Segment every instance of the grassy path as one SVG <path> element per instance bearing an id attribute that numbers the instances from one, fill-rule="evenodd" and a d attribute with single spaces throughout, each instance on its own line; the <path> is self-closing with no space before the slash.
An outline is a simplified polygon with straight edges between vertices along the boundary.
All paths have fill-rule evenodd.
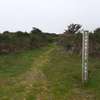
<path id="1" fill-rule="evenodd" d="M 1 86 L 0 93 L 3 93 L 0 96 L 0 100 L 40 100 L 40 98 L 44 100 L 44 96 L 42 98 L 42 94 L 43 96 L 44 94 L 46 99 L 47 93 L 46 94 L 47 88 L 47 84 L 48 86 L 46 78 L 42 71 L 39 69 L 40 67 L 46 65 L 44 64 L 48 63 L 49 57 L 50 52 L 52 52 L 54 48 L 52 48 L 48 47 L 51 49 L 48 49 L 48 48 L 42 51 L 39 56 L 35 57 L 33 57 L 33 62 L 31 63 L 31 67 L 27 70 L 29 71 L 27 71 L 22 74 L 20 74 L 14 77 L 10 77 L 3 79 L 5 77 L 1 78 L 3 77 L 1 75 L 0 79 L 2 83 L 0 83 L 0 88 Z M 34 85 L 38 85 L 39 87 L 39 88 L 36 86 Z M 36 89 L 38 90 L 35 90 Z M 35 93 L 36 92 L 38 93 Z"/>
<path id="2" fill-rule="evenodd" d="M 42 49 L 44 50 L 34 51 L 30 52 L 26 54 L 26 53 L 12 57 L 10 57 L 12 59 L 10 59 L 6 61 L 6 59 L 8 59 L 8 57 L 4 57 L 5 61 L 8 62 L 6 66 L 8 67 L 8 64 L 12 66 L 9 66 L 10 69 L 6 71 L 8 73 L 4 73 L 5 71 L 6 70 L 2 68 L 4 67 L 1 67 L 0 78 L 0 100 L 99 100 L 100 87 L 98 82 L 100 82 L 98 77 L 100 74 L 98 70 L 96 69 L 100 64 L 97 58 L 96 60 L 91 59 L 92 63 L 90 64 L 91 68 L 88 70 L 90 70 L 90 80 L 88 84 L 84 89 L 81 84 L 81 63 L 80 56 L 74 55 L 69 55 L 61 50 L 56 46 L 52 46 L 50 47 Z M 5 63 L 1 59 L 0 63 L 1 65 Z M 13 68 L 14 73 L 12 75 L 12 68 Z M 94 74 L 96 76 L 92 78 L 91 80 L 91 78 Z M 17 69 L 19 65 L 19 70 L 18 68 L 16 72 L 16 67 Z M 94 68 L 93 66 L 98 66 L 96 67 Z M 21 59 L 18 58 L 22 57 L 21 58 Z M 95 79 L 95 83 L 94 81 Z"/>
<path id="3" fill-rule="evenodd" d="M 53 50 L 55 48 L 52 48 L 47 51 L 43 53 L 36 59 L 34 61 L 32 65 L 32 68 L 28 71 L 22 75 L 20 76 L 20 80 L 21 80 L 19 84 L 23 85 L 26 89 L 24 93 L 25 93 L 25 97 L 27 98 L 27 96 L 30 96 L 31 92 L 34 97 L 34 90 L 35 89 L 32 89 L 36 87 L 33 85 L 38 85 L 37 90 L 35 90 L 36 93 L 37 91 L 37 94 L 35 94 L 36 95 L 35 98 L 37 100 L 49 100 L 47 99 L 48 97 L 48 93 L 47 95 L 48 90 L 47 86 L 48 88 L 48 82 L 45 75 L 44 74 L 40 68 L 41 67 L 46 65 L 44 64 L 47 64 L 49 60 L 49 55 Z M 25 100 L 25 98 L 23 99 L 24 100 Z M 32 98 L 33 100 L 33 96 Z"/>

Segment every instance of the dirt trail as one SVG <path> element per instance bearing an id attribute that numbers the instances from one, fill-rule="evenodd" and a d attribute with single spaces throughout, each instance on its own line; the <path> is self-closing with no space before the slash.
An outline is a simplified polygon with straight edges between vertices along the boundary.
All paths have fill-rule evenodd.
<path id="1" fill-rule="evenodd" d="M 49 55 L 54 49 L 55 48 L 50 48 L 50 49 L 42 54 L 33 61 L 32 68 L 28 71 L 25 73 L 21 75 L 17 78 L 18 83 L 14 85 L 18 86 L 16 87 L 20 87 L 20 86 L 25 88 L 25 91 L 23 95 L 24 95 L 24 97 L 20 99 L 22 100 L 26 100 L 26 98 L 31 92 L 34 87 L 34 83 L 36 86 L 36 84 L 40 84 L 38 88 L 37 86 L 37 90 L 40 89 L 42 90 L 37 94 L 36 94 L 37 96 L 36 97 L 37 99 L 35 100 L 50 100 L 47 98 L 50 98 L 47 93 L 49 92 L 48 89 L 49 82 L 48 82 L 46 77 L 42 71 L 41 71 L 40 67 L 45 66 L 49 61 Z"/>

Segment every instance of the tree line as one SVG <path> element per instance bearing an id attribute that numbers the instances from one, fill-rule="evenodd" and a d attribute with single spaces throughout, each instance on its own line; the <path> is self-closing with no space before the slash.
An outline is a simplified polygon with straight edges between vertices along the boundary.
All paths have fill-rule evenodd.
<path id="1" fill-rule="evenodd" d="M 100 28 L 96 28 L 93 32 L 89 32 L 88 30 L 83 30 L 81 25 L 79 24 L 72 24 L 68 25 L 67 31 L 66 29 L 64 33 L 59 35 L 59 39 L 58 44 L 64 47 L 64 50 L 70 53 L 77 53 L 81 54 L 82 48 L 82 33 L 84 32 L 88 32 L 89 36 L 89 54 L 92 56 L 97 56 L 95 57 L 99 56 L 100 58 Z"/>
<path id="2" fill-rule="evenodd" d="M 6 31 L 0 34 L 0 53 L 4 53 L 17 52 L 25 50 L 27 50 L 35 48 L 39 48 L 45 46 L 46 46 L 54 41 L 56 36 L 57 36 L 56 34 L 52 33 L 51 34 L 49 33 L 42 32 L 41 30 L 35 27 L 33 27 L 31 31 L 32 32 L 27 33 L 29 32 L 16 31 L 18 32 L 12 32 Z"/>
<path id="3" fill-rule="evenodd" d="M 70 24 L 67 29 L 62 33 L 64 34 L 49 33 L 43 32 L 39 29 L 35 27 L 34 26 L 30 32 L 21 32 L 23 31 L 12 32 L 6 31 L 0 34 L 0 53 L 8 53 L 17 52 L 21 51 L 26 50 L 37 48 L 40 48 L 44 46 L 48 46 L 48 44 L 53 43 L 55 43 L 62 46 L 64 49 L 64 51 L 71 53 L 76 53 L 81 54 L 82 48 L 82 32 L 83 34 L 84 30 L 82 30 L 82 25 L 78 24 Z M 92 32 L 87 31 L 89 35 L 89 54 L 93 56 L 99 56 L 100 58 L 100 28 L 97 28 Z"/>

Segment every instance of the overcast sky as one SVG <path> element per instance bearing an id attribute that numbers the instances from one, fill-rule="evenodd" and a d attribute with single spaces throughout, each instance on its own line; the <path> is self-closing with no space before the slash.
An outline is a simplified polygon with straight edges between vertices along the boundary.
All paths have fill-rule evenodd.
<path id="1" fill-rule="evenodd" d="M 29 31 L 33 28 L 31 27 L 37 27 L 41 29 L 42 31 L 47 32 L 55 32 L 59 33 L 63 32 L 66 27 L 71 23 L 78 23 L 83 25 L 84 29 L 94 30 L 96 27 L 100 27 L 100 0 L 0 0 L 0 32 L 7 30 L 12 31 L 19 31 L 17 30 L 25 31 Z"/>

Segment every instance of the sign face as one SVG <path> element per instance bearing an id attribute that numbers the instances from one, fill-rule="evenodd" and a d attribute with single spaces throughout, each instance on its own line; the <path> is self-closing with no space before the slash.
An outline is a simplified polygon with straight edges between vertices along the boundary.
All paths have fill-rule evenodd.
<path id="1" fill-rule="evenodd" d="M 84 32 L 83 34 L 82 41 L 82 81 L 85 82 L 88 80 L 88 46 L 89 36 L 88 32 Z"/>

